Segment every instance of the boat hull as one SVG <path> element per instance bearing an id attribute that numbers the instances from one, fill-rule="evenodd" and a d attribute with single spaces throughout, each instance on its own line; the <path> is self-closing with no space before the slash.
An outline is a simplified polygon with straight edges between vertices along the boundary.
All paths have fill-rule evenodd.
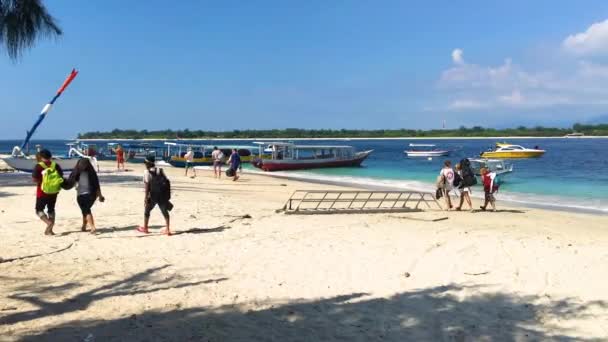
<path id="1" fill-rule="evenodd" d="M 486 158 L 509 159 L 515 159 L 534 158 L 538 158 L 542 156 L 546 151 L 489 151 L 481 154 L 481 158 Z"/>
<path id="2" fill-rule="evenodd" d="M 19 171 L 26 172 L 32 172 L 37 164 L 36 160 L 32 158 L 14 157 L 8 157 L 6 158 L 2 158 L 3 161 L 12 168 Z M 61 168 L 64 171 L 70 171 L 74 169 L 79 158 L 72 158 L 70 159 L 53 159 Z"/>
<path id="3" fill-rule="evenodd" d="M 405 154 L 409 157 L 433 157 L 448 156 L 450 153 L 450 151 L 404 151 Z"/>
<path id="4" fill-rule="evenodd" d="M 354 158 L 348 159 L 333 159 L 321 160 L 317 159 L 307 160 L 264 160 L 252 163 L 256 167 L 269 172 L 275 171 L 298 170 L 320 168 L 349 167 L 358 167 L 370 155 L 372 151 L 363 152 L 357 153 Z"/>
<path id="5" fill-rule="evenodd" d="M 193 166 L 209 166 L 213 165 L 213 160 L 209 156 L 204 158 L 194 158 L 191 164 Z M 182 157 L 178 157 L 174 156 L 169 159 L 168 162 L 170 164 L 174 167 L 185 168 L 186 164 L 186 159 Z M 251 156 L 241 156 L 241 163 L 251 163 L 257 157 Z M 263 156 L 262 160 L 268 158 L 268 156 Z"/>

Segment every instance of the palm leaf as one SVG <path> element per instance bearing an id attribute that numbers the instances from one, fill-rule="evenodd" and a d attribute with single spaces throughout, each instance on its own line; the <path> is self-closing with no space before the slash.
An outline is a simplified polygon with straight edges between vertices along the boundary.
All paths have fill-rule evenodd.
<path id="1" fill-rule="evenodd" d="M 0 0 L 0 48 L 4 47 L 12 60 L 17 60 L 22 54 L 24 50 L 31 48 L 38 39 L 42 37 L 48 37 L 61 35 L 62 31 L 56 23 L 56 21 L 47 11 L 41 0 Z"/>

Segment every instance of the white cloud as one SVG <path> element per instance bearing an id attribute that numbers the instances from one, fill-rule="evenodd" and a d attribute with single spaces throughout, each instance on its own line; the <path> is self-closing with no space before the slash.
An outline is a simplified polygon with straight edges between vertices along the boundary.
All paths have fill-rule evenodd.
<path id="1" fill-rule="evenodd" d="M 520 91 L 516 89 L 515 91 L 514 89 L 510 95 L 505 95 L 499 96 L 498 100 L 503 103 L 510 105 L 519 105 L 523 104 L 525 100 Z"/>
<path id="2" fill-rule="evenodd" d="M 452 51 L 452 60 L 454 64 L 464 64 L 463 54 L 463 50 L 458 48 Z"/>
<path id="3" fill-rule="evenodd" d="M 562 45 L 565 50 L 576 55 L 585 55 L 608 54 L 608 19 L 601 22 L 592 24 L 585 32 L 570 35 L 563 41 Z"/>
<path id="4" fill-rule="evenodd" d="M 482 108 L 486 106 L 485 104 L 479 101 L 470 99 L 459 99 L 453 101 L 449 104 L 447 109 L 452 110 L 458 111 L 461 110 L 467 110 L 478 109 Z"/>

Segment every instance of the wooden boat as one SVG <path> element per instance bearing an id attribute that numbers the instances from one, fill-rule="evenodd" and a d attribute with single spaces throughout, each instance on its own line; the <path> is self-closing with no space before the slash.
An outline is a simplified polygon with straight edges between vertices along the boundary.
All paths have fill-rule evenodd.
<path id="1" fill-rule="evenodd" d="M 409 144 L 410 147 L 413 147 L 413 149 L 404 151 L 405 154 L 409 157 L 431 157 L 448 156 L 451 152 L 448 150 L 443 150 L 433 149 L 437 145 L 431 144 Z M 418 149 L 415 148 L 418 147 Z"/>
<path id="2" fill-rule="evenodd" d="M 192 164 L 194 166 L 208 166 L 213 165 L 213 160 L 211 157 L 214 147 L 217 147 L 222 151 L 227 161 L 232 152 L 232 149 L 236 148 L 242 163 L 249 163 L 253 160 L 260 157 L 256 157 L 257 146 L 237 145 L 220 145 L 216 146 L 208 145 L 202 145 L 184 144 L 172 142 L 164 142 L 167 147 L 166 156 L 166 160 L 171 166 L 184 168 L 186 163 L 185 155 L 190 148 L 194 153 L 194 156 Z M 262 154 L 262 158 L 269 158 L 269 156 Z"/>
<path id="3" fill-rule="evenodd" d="M 5 163 L 16 170 L 27 172 L 32 172 L 37 162 L 34 156 L 28 156 L 23 151 L 29 143 L 36 130 L 45 118 L 56 101 L 75 78 L 79 72 L 73 69 L 54 96 L 51 101 L 44 106 L 37 120 L 29 131 L 27 131 L 26 137 L 21 146 L 16 146 L 14 147 L 10 156 L 2 158 Z M 59 166 L 65 171 L 69 171 L 73 170 L 78 160 L 83 156 L 76 151 L 69 150 L 68 155 L 63 158 L 55 157 L 54 159 Z"/>
<path id="4" fill-rule="evenodd" d="M 260 147 L 260 153 L 259 158 L 252 162 L 252 165 L 265 171 L 295 170 L 319 168 L 342 167 L 355 167 L 360 165 L 373 151 L 355 152 L 354 148 L 350 146 L 330 146 L 308 145 L 295 145 L 294 143 L 276 142 L 256 142 Z M 265 146 L 270 146 L 271 152 L 268 159 L 263 159 L 262 153 Z"/>
<path id="5" fill-rule="evenodd" d="M 508 145 L 503 147 L 499 147 L 494 150 L 490 151 L 482 152 L 481 155 L 482 158 L 516 159 L 523 158 L 537 158 L 542 156 L 545 152 L 545 150 L 539 149 L 531 149 L 518 145 Z"/>

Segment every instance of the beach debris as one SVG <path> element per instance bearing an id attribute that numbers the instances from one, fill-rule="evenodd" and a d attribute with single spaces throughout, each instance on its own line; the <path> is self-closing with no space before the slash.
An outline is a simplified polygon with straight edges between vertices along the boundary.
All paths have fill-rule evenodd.
<path id="1" fill-rule="evenodd" d="M 405 272 L 404 275 L 404 277 L 408 278 L 412 275 L 408 272 Z"/>
<path id="2" fill-rule="evenodd" d="M 1 311 L 12 311 L 17 310 L 17 307 L 11 306 L 6 306 L 4 307 L 0 310 Z"/>
<path id="3" fill-rule="evenodd" d="M 488 274 L 491 272 L 489 271 L 483 271 L 485 272 L 473 273 L 464 272 L 465 275 L 476 276 Z"/>
<path id="4" fill-rule="evenodd" d="M 63 248 L 50 252 L 31 255 L 20 257 L 5 259 L 0 259 L 0 263 L 4 263 L 16 261 L 21 260 L 38 257 L 44 256 L 61 252 L 66 250 L 70 248 L 74 245 L 74 241 L 67 246 Z"/>
<path id="5" fill-rule="evenodd" d="M 95 338 L 93 334 L 91 333 L 89 333 L 85 339 L 84 338 L 83 342 L 94 342 L 95 340 Z"/>
<path id="6" fill-rule="evenodd" d="M 194 219 L 198 219 L 197 218 L 195 215 L 191 214 L 190 217 L 190 218 Z"/>

